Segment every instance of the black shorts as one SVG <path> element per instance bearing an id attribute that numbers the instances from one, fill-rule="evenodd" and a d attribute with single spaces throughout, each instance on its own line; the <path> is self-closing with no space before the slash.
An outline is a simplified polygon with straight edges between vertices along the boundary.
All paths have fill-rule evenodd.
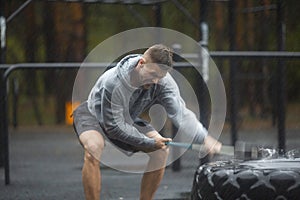
<path id="1" fill-rule="evenodd" d="M 101 127 L 98 120 L 92 115 L 88 109 L 87 104 L 87 102 L 83 102 L 85 103 L 80 104 L 73 113 L 73 123 L 74 129 L 78 137 L 85 131 L 94 130 L 102 134 L 104 133 L 104 132 Z"/>
<path id="2" fill-rule="evenodd" d="M 80 105 L 76 109 L 73 113 L 73 123 L 74 129 L 78 137 L 85 131 L 94 130 L 102 134 L 106 140 L 108 140 L 113 144 L 119 148 L 123 150 L 131 152 L 135 152 L 140 151 L 134 146 L 126 143 L 119 140 L 111 139 L 110 139 L 108 135 L 102 128 L 97 118 L 91 114 L 88 108 L 87 102 L 85 102 Z M 151 131 L 155 130 L 151 125 L 144 120 L 143 120 L 139 118 L 137 119 L 136 119 L 133 125 L 134 126 L 142 133 L 145 134 Z"/>

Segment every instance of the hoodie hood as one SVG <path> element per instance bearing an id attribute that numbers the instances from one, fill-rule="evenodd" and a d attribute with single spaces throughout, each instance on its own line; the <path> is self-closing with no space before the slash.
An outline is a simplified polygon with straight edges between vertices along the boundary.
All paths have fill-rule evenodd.
<path id="1" fill-rule="evenodd" d="M 137 88 L 131 85 L 130 82 L 130 73 L 135 67 L 139 61 L 142 57 L 142 55 L 140 54 L 132 54 L 134 55 L 129 55 L 123 58 L 117 65 L 117 73 L 120 79 L 126 88 L 132 91 L 136 90 Z"/>

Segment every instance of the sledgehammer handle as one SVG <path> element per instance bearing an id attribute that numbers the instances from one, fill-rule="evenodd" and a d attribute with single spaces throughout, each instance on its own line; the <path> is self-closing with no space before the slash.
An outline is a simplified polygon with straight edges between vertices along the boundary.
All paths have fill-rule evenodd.
<path id="1" fill-rule="evenodd" d="M 166 142 L 165 144 L 169 146 L 179 147 L 187 149 L 193 149 L 192 144 L 186 143 L 172 142 Z"/>
<path id="2" fill-rule="evenodd" d="M 191 150 L 201 151 L 204 147 L 203 145 L 197 144 L 182 143 L 176 142 L 166 142 L 166 145 L 177 147 L 183 148 Z M 222 145 L 220 152 L 218 154 L 228 155 L 230 156 L 234 156 L 234 147 L 232 146 Z"/>

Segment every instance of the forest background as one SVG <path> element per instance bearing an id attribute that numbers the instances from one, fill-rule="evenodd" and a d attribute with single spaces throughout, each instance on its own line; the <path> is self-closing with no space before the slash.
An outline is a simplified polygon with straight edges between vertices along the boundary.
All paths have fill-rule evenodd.
<path id="1" fill-rule="evenodd" d="M 197 41 L 200 41 L 200 31 L 183 12 L 178 9 L 173 1 L 165 1 L 158 6 L 154 5 L 142 5 L 136 4 L 128 5 L 120 4 L 60 2 L 56 1 L 33 1 L 7 25 L 7 42 L 6 63 L 17 63 L 68 62 L 82 62 L 88 53 L 100 43 L 111 36 L 126 30 L 141 27 L 160 25 L 162 27 L 172 29 L 187 35 Z M 14 81 L 18 86 L 18 112 L 17 121 L 19 125 L 42 125 L 65 124 L 65 103 L 71 100 L 72 89 L 77 70 L 67 70 L 19 70 L 13 73 L 10 78 L 10 84 Z M 245 125 L 245 121 L 252 127 L 252 121 L 256 122 L 256 126 L 273 126 L 277 123 L 272 120 L 276 106 L 273 93 L 275 86 L 273 79 L 278 60 L 246 60 L 239 63 L 238 94 L 238 104 L 239 118 Z M 278 51 L 278 38 L 276 26 L 276 0 L 238 0 L 236 6 L 236 13 L 237 17 L 235 42 L 238 50 L 243 51 Z M 208 50 L 213 51 L 228 51 L 229 47 L 228 1 L 208 1 L 208 12 L 207 21 L 209 28 L 209 37 Z M 289 128 L 300 128 L 298 117 L 300 113 L 300 61 L 298 59 L 285 61 L 286 77 L 286 90 L 287 120 Z M 286 0 L 284 4 L 284 16 L 286 27 L 286 51 L 300 51 L 300 3 L 296 0 Z M 200 22 L 200 1 L 192 0 L 177 0 L 196 22 Z M 217 65 L 221 71 L 228 95 L 229 63 L 224 60 L 217 60 Z M 5 16 L 9 16 L 25 1 L 15 0 L 6 1 Z M 12 103 L 9 104 L 10 122 L 12 124 Z M 161 19 L 158 23 L 157 12 L 160 7 Z M 189 76 L 193 83 L 193 73 L 186 71 Z M 10 90 L 10 103 L 13 98 Z"/>

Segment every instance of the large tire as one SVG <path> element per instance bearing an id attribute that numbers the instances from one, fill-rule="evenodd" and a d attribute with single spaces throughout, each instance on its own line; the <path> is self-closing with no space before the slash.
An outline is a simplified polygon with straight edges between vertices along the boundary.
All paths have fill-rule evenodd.
<path id="1" fill-rule="evenodd" d="M 220 161 L 203 165 L 199 167 L 195 174 L 191 197 L 192 200 L 266 200 L 300 200 L 300 158 L 295 159 L 280 159 L 262 160 L 239 162 Z"/>

